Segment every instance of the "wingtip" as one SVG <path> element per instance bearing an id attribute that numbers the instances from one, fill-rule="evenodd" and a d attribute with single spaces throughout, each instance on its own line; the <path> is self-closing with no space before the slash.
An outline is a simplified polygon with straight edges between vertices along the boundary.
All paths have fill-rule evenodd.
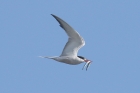
<path id="1" fill-rule="evenodd" d="M 50 15 L 54 16 L 56 15 L 52 14 Z"/>

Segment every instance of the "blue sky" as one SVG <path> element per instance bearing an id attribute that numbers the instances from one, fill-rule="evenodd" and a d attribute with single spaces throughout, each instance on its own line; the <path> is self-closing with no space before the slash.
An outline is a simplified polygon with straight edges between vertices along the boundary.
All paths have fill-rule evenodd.
<path id="1" fill-rule="evenodd" d="M 1 0 L 0 3 L 0 93 L 140 93 L 140 26 L 140 0 L 73 0 L 58 0 L 60 1 L 52 0 Z M 88 70 L 89 71 L 81 70 L 84 64 L 75 65 L 75 66 L 57 62 L 53 60 L 39 58 L 38 56 L 59 56 L 64 46 L 67 41 L 67 37 L 64 31 L 60 28 L 58 22 L 49 14 L 54 14 L 58 16 L 64 20 L 71 25 L 74 29 L 78 31 L 85 40 L 87 44 L 79 51 L 78 55 L 81 55 L 93 61 L 93 62 Z"/>

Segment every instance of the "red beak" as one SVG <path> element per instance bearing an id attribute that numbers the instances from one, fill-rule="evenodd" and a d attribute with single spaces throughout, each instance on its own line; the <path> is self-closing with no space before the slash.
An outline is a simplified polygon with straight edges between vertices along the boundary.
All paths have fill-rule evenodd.
<path id="1" fill-rule="evenodd" d="M 86 59 L 83 61 L 88 62 L 93 62 L 90 60 Z"/>

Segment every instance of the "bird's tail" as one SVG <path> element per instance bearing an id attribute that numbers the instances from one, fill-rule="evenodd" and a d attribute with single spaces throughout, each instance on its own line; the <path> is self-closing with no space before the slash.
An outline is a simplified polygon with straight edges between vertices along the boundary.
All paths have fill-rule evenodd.
<path id="1" fill-rule="evenodd" d="M 50 57 L 46 56 L 40 56 L 38 57 L 44 58 L 53 59 L 57 57 L 57 56 Z"/>

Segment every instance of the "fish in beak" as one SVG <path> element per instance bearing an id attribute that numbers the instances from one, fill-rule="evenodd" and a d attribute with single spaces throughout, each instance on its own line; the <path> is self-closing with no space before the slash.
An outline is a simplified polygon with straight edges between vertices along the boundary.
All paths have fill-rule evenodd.
<path id="1" fill-rule="evenodd" d="M 86 62 L 82 69 L 82 71 L 85 67 L 87 72 L 87 70 L 90 65 L 92 61 L 85 59 L 84 61 Z"/>

